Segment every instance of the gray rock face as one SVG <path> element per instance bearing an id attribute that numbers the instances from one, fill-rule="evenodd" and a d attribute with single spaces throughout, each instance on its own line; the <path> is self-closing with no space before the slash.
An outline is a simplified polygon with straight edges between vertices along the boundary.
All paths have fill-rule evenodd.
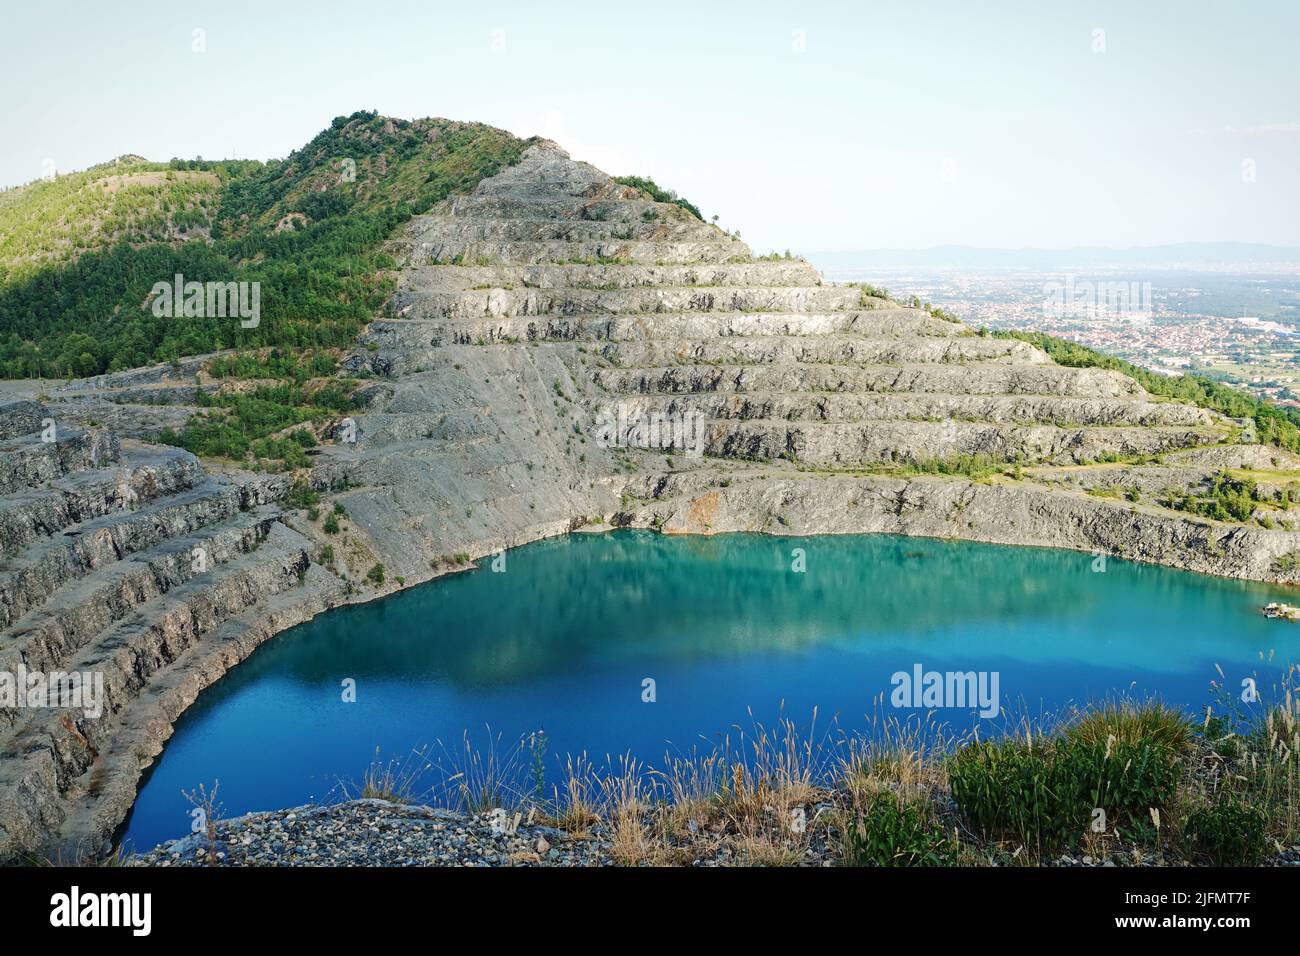
<path id="1" fill-rule="evenodd" d="M 25 435 L 35 434 L 41 431 L 45 410 L 39 403 L 34 401 L 20 400 L 0 405 L 0 439 L 10 439 Z"/>
<path id="2" fill-rule="evenodd" d="M 1247 469 L 1266 488 L 1285 489 L 1300 461 L 1278 450 L 1237 444 L 1234 424 L 1202 409 L 1156 399 L 1118 372 L 1060 367 L 1027 343 L 990 338 L 925 312 L 826 282 L 804 261 L 755 259 L 745 245 L 674 204 L 657 203 L 544 142 L 501 174 L 413 219 L 390 247 L 400 266 L 397 291 L 343 363 L 350 372 L 374 377 L 354 421 L 326 423 L 310 482 L 347 511 L 343 535 L 326 538 L 317 522 L 284 507 L 289 477 L 207 472 L 188 454 L 128 440 L 185 420 L 203 358 L 66 384 L 48 402 L 0 404 L 0 670 L 91 670 L 104 677 L 104 713 L 94 719 L 75 709 L 0 708 L 0 861 L 32 853 L 99 853 L 130 807 L 141 773 L 158 754 L 176 718 L 200 692 L 276 632 L 341 602 L 366 599 L 467 566 L 467 560 L 586 525 L 656 527 L 666 532 L 897 533 L 1072 548 L 1241 578 L 1300 580 L 1294 561 L 1276 560 L 1300 550 L 1300 532 L 1195 518 L 1157 503 L 1162 490 L 1203 489 L 1220 468 Z M 923 473 L 960 454 L 1007 466 L 980 479 Z M 671 427 L 699 421 L 701 458 L 672 443 Z M 333 571 L 313 562 L 327 542 L 337 549 Z M 664 430 L 604 426 L 611 421 L 670 423 Z M 382 586 L 361 580 L 375 563 L 386 571 Z M 59 424 L 56 442 L 40 440 L 50 417 Z"/>
<path id="3" fill-rule="evenodd" d="M 1276 579 L 1271 562 L 1296 547 L 1297 533 L 1184 519 L 1150 506 L 1117 507 L 1114 502 L 1028 483 L 987 484 L 961 479 L 828 476 L 816 481 L 732 474 L 724 488 L 713 474 L 698 473 L 646 482 L 640 489 L 645 501 L 619 518 L 620 525 L 659 528 L 666 533 L 768 532 L 789 535 L 874 532 L 950 538 L 1081 550 L 1081 569 L 1086 569 L 1094 554 L 1177 566 L 1203 573 L 1250 579 Z"/>
<path id="4" fill-rule="evenodd" d="M 673 531 L 784 530 L 798 505 L 803 532 L 891 531 L 1098 550 L 1233 576 L 1277 578 L 1272 561 L 1300 543 L 1287 532 L 1215 524 L 1157 506 L 1156 489 L 1205 487 L 1236 434 L 1232 423 L 1205 409 L 1151 398 L 1133 379 L 1111 370 L 1064 368 L 1027 343 L 980 336 L 963 325 L 823 281 L 805 262 L 756 260 L 741 243 L 673 206 L 654 204 L 548 143 L 529 152 L 519 165 L 412 222 L 392 246 L 404 265 L 397 292 L 347 362 L 392 384 L 362 417 L 356 446 L 326 448 L 319 471 L 346 470 L 383 490 L 361 492 L 374 541 L 404 540 L 416 554 L 451 545 L 472 553 L 540 534 L 536 523 L 515 521 L 521 489 L 533 494 L 529 512 L 546 512 L 545 527 L 562 528 L 576 515 Z M 595 441 L 602 418 L 703 420 L 703 460 L 663 447 L 606 447 Z M 984 456 L 1022 470 L 981 480 L 889 474 L 954 456 Z M 1288 464 L 1249 450 L 1241 465 L 1284 471 Z M 674 247 L 652 263 L 640 252 L 654 243 Z M 1150 492 L 1133 503 L 1118 493 L 1136 486 Z M 958 521 L 952 503 L 979 507 Z M 1168 456 L 1169 461 L 1128 464 L 1124 460 Z M 460 514 L 457 495 L 467 495 L 471 506 Z M 878 496 L 888 505 L 863 507 Z"/>
<path id="5" fill-rule="evenodd" d="M 114 461 L 117 455 L 117 435 L 98 430 L 80 431 L 61 431 L 56 427 L 52 435 L 42 432 L 0 442 L 0 494 L 6 494 L 89 468 L 96 468 Z"/>
<path id="6" fill-rule="evenodd" d="M 0 673 L 7 675 L 91 674 L 96 705 L 23 696 L 0 701 L 0 860 L 13 861 L 34 853 L 70 859 L 100 852 L 132 803 L 140 775 L 158 753 L 176 717 L 200 691 L 274 632 L 350 596 L 344 582 L 312 563 L 314 543 L 282 522 L 282 510 L 270 503 L 284 496 L 287 481 L 245 475 L 209 476 L 193 456 L 182 450 L 124 440 L 102 429 L 81 430 L 65 426 L 64 406 L 0 405 L 0 422 L 12 432 L 35 425 L 34 433 L 12 435 L 0 445 L 4 465 L 0 472 Z"/>
<path id="7" fill-rule="evenodd" d="M 503 175 L 413 221 L 392 248 L 404 265 L 396 293 L 347 362 L 388 384 L 359 422 L 357 444 L 325 448 L 317 474 L 351 473 L 371 487 L 350 492 L 376 545 L 401 540 L 400 554 L 481 553 L 589 518 L 694 533 L 749 529 L 817 532 L 887 531 L 1092 549 L 1232 576 L 1277 578 L 1272 561 L 1300 544 L 1288 531 L 1217 524 L 1158 506 L 1153 499 L 1166 488 L 1203 489 L 1220 466 L 1285 471 L 1290 463 L 1231 442 L 1233 424 L 1205 409 L 1151 398 L 1134 380 L 1114 371 L 1060 367 L 1027 343 L 983 337 L 962 325 L 824 281 L 798 260 L 757 261 L 741 243 L 673 206 L 659 205 L 545 144 Z M 603 447 L 597 423 L 621 416 L 635 420 L 701 418 L 704 459 L 661 447 Z M 1023 470 L 982 480 L 889 474 L 907 465 L 978 454 Z M 865 495 L 904 505 L 868 511 L 857 501 Z M 653 243 L 674 247 L 652 263 L 640 253 Z M 967 498 L 982 505 L 959 520 L 952 511 Z"/>

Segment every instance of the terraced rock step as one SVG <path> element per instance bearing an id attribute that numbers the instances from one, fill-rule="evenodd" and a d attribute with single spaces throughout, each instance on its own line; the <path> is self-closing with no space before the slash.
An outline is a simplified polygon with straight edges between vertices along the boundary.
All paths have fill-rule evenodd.
<path id="1" fill-rule="evenodd" d="M 0 670 L 13 672 L 20 660 L 29 668 L 50 672 L 60 667 L 71 653 L 87 644 L 98 632 L 181 584 L 203 573 L 201 567 L 215 568 L 256 549 L 277 521 L 279 511 L 264 508 L 244 513 L 189 534 L 167 539 L 154 547 L 103 568 L 99 573 L 73 580 L 50 596 L 46 603 L 18 619 L 9 629 L 10 642 L 0 652 Z M 0 725 L 6 712 L 0 708 Z"/>
<path id="2" fill-rule="evenodd" d="M 154 672 L 167 665 L 210 630 L 265 597 L 294 587 L 311 562 L 306 540 L 283 525 L 274 523 L 265 537 L 254 549 L 198 574 L 138 606 L 132 614 L 100 632 L 94 639 L 59 662 L 60 669 L 105 674 L 105 705 L 110 715 L 119 712 L 147 683 Z M 14 741 L 19 750 L 29 750 L 33 735 L 46 734 L 65 738 L 67 757 L 87 766 L 97 745 L 111 730 L 111 722 L 74 715 L 69 728 L 65 712 L 38 712 L 16 731 Z M 79 734 L 90 746 L 72 747 L 70 741 Z"/>
<path id="3" fill-rule="evenodd" d="M 479 219 L 541 219 L 564 220 L 575 219 L 597 221 L 617 219 L 640 222 L 648 209 L 658 215 L 662 208 L 659 204 L 643 198 L 636 191 L 616 185 L 611 188 L 594 179 L 580 181 L 579 188 L 607 198 L 588 197 L 577 203 L 566 186 L 551 194 L 533 184 L 515 185 L 511 188 L 524 191 L 524 195 L 510 195 L 484 192 L 466 196 L 452 196 L 445 202 L 445 211 L 448 215 Z M 499 184 L 492 189 L 503 188 Z"/>
<path id="4" fill-rule="evenodd" d="M 381 349 L 434 349 L 451 344 L 510 344 L 514 342 L 630 341 L 744 336 L 795 336 L 857 333 L 879 338 L 906 338 L 920 336 L 953 337 L 965 334 L 963 327 L 922 314 L 897 309 L 865 312 L 807 313 L 720 312 L 693 314 L 662 313 L 635 315 L 517 316 L 450 321 L 428 320 L 373 321 L 360 340 Z"/>
<path id="5" fill-rule="evenodd" d="M 24 400 L 8 402 L 0 406 L 0 439 L 11 439 L 40 432 L 43 422 L 49 415 L 39 402 Z"/>
<path id="6" fill-rule="evenodd" d="M 240 475 L 209 477 L 195 457 L 180 449 L 123 441 L 104 429 L 77 430 L 64 426 L 63 409 L 26 402 L 0 406 L 0 427 L 20 432 L 3 441 L 7 493 L 0 497 L 0 672 L 11 675 L 91 674 L 90 699 L 73 708 L 65 701 L 30 701 L 25 697 L 0 703 L 0 862 L 66 845 L 69 839 L 97 853 L 129 808 L 139 776 L 170 731 L 170 723 L 196 693 L 286 622 L 294 623 L 350 596 L 345 581 L 311 563 L 317 545 L 282 523 L 281 509 L 265 504 L 287 489 L 287 479 Z M 74 809 L 79 813 L 75 835 L 63 828 Z M 149 707 L 135 707 L 141 697 L 154 701 Z M 40 433 L 21 432 L 36 421 Z M 112 766 L 101 757 L 115 754 Z"/>
<path id="7" fill-rule="evenodd" d="M 118 440 L 115 434 L 98 429 L 82 430 L 62 430 L 55 427 L 50 441 L 43 432 L 20 436 L 0 442 L 0 495 L 41 484 L 85 469 L 98 468 L 116 461 L 118 453 Z"/>
<path id="8" fill-rule="evenodd" d="M 703 237 L 713 241 L 715 237 L 689 214 L 675 213 L 671 217 L 657 218 L 651 221 L 628 219 L 620 221 L 604 221 L 573 219 L 482 219 L 466 216 L 429 217 L 423 224 L 425 230 L 416 235 L 417 241 L 428 241 L 428 237 L 437 236 L 438 241 L 458 241 L 474 243 L 519 242 L 546 242 L 559 241 L 578 244 L 636 240 L 642 241 L 695 240 Z"/>
<path id="9" fill-rule="evenodd" d="M 574 288 L 562 289 L 504 289 L 398 292 L 390 302 L 389 312 L 399 318 L 463 318 L 516 316 L 639 313 L 724 312 L 781 312 L 820 311 L 857 308 L 862 298 L 858 289 L 827 286 L 763 286 L 737 287 L 696 285 L 679 287 L 663 286 L 608 290 Z"/>
<path id="10" fill-rule="evenodd" d="M 44 602 L 47 596 L 66 582 L 155 545 L 168 538 L 189 533 L 215 521 L 231 517 L 241 509 L 241 490 L 231 483 L 207 479 L 199 485 L 175 495 L 149 502 L 135 511 L 114 511 L 69 527 L 58 534 L 38 540 L 18 557 L 0 566 L 0 626 L 7 627 L 19 616 Z"/>
<path id="11" fill-rule="evenodd" d="M 409 261 L 413 264 L 468 264 L 477 265 L 510 264 L 519 265 L 542 264 L 625 264 L 654 265 L 686 262 L 709 263 L 726 263 L 743 260 L 747 253 L 739 244 L 722 241 L 611 240 L 570 243 L 562 240 L 482 242 L 450 240 L 434 243 L 426 241 L 411 250 Z"/>
<path id="12" fill-rule="evenodd" d="M 615 415 L 621 407 L 626 418 L 642 418 L 700 415 L 707 419 L 768 419 L 798 422 L 847 422 L 873 420 L 953 421 L 1028 424 L 1050 422 L 1059 427 L 1074 425 L 1107 426 L 1216 426 L 1216 420 L 1205 410 L 1181 404 L 1119 398 L 1088 398 L 1004 395 L 982 396 L 924 393 L 864 393 L 750 392 L 732 394 L 715 391 L 682 395 L 625 396 L 602 407 Z"/>
<path id="13" fill-rule="evenodd" d="M 300 622 L 342 600 L 338 578 L 313 563 L 302 573 L 296 585 L 277 594 L 266 595 L 244 612 L 231 617 L 178 655 L 168 667 L 156 672 L 127 708 L 115 714 L 116 728 L 97 749 L 94 762 L 70 786 L 55 847 L 56 854 L 66 859 L 80 859 L 103 843 L 103 834 L 112 833 L 133 801 L 143 772 L 160 752 L 177 718 L 207 687 L 273 635 Z"/>
<path id="14" fill-rule="evenodd" d="M 849 467 L 898 462 L 923 462 L 961 456 L 986 455 L 1000 461 L 1057 462 L 1088 462 L 1105 455 L 1143 456 L 1204 444 L 1219 437 L 1211 433 L 1182 428 L 1149 427 L 1065 428 L 1044 425 L 1016 426 L 955 421 L 929 422 L 811 423 L 793 426 L 786 423 L 750 420 L 737 423 L 723 422 L 707 425 L 705 453 L 719 457 L 765 461 L 784 456 L 812 466 Z"/>
<path id="15" fill-rule="evenodd" d="M 817 337 L 755 336 L 698 340 L 652 340 L 602 345 L 599 353 L 613 364 L 629 366 L 664 365 L 676 362 L 698 365 L 731 365 L 745 363 L 787 365 L 797 363 L 887 365 L 988 363 L 993 362 L 1019 365 L 1045 364 L 1050 361 L 1044 353 L 1020 341 L 972 337 L 945 339 L 931 337 L 874 339 L 861 336 L 826 335 Z"/>
<path id="16" fill-rule="evenodd" d="M 1054 366 L 969 365 L 932 365 L 860 367 L 802 365 L 718 366 L 687 365 L 651 368 L 598 369 L 592 374 L 597 384 L 610 393 L 653 393 L 674 394 L 716 391 L 742 393 L 775 391 L 823 393 L 858 392 L 970 394 L 975 396 L 1010 395 L 1056 396 L 1081 398 L 1140 397 L 1145 393 L 1135 381 L 1115 371 Z"/>
<path id="17" fill-rule="evenodd" d="M 700 264 L 674 264 L 643 266 L 619 265 L 556 265 L 442 266 L 412 269 L 405 274 L 405 283 L 410 289 L 461 290 L 485 289 L 600 290 L 693 286 L 818 286 L 822 278 L 811 265 L 801 259 L 704 265 Z"/>
<path id="18" fill-rule="evenodd" d="M 17 724 L 0 753 L 0 795 L 54 786 L 54 793 L 45 793 L 51 804 L 72 790 L 74 781 L 89 770 L 114 737 L 119 725 L 118 715 L 159 672 L 173 665 L 185 651 L 197 646 L 225 621 L 266 597 L 296 586 L 311 563 L 300 536 L 277 524 L 262 547 L 204 576 L 198 576 L 143 607 L 135 616 L 105 630 L 94 642 L 72 655 L 63 667 L 70 672 L 103 674 L 105 712 L 97 717 L 73 710 L 37 710 L 23 723 Z M 45 819 L 39 823 L 56 831 L 64 818 Z"/>
<path id="19" fill-rule="evenodd" d="M 157 498 L 192 488 L 203 476 L 202 469 L 193 457 L 179 450 L 162 446 L 143 446 L 132 443 L 123 445 L 114 467 L 73 473 L 37 487 L 20 490 L 0 500 L 0 555 L 11 556 L 40 537 L 52 535 L 72 525 L 105 515 L 111 511 L 129 509 Z"/>

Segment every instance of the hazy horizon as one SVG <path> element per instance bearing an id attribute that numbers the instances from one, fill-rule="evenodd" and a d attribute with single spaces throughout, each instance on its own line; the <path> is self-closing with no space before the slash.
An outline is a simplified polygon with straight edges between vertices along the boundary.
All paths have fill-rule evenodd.
<path id="1" fill-rule="evenodd" d="M 607 172 L 645 174 L 686 196 L 757 249 L 819 250 L 1128 247 L 1188 242 L 1241 242 L 1300 247 L 1300 105 L 1300 70 L 1288 48 L 1300 21 L 1296 5 L 1262 2 L 1227 10 L 1211 4 L 1153 3 L 1138 11 L 1113 3 L 1066 4 L 1049 10 L 1018 2 L 993 13 L 943 1 L 919 7 L 749 4 L 731 11 L 668 2 L 655 11 L 657 21 L 679 25 L 667 35 L 642 14 L 598 5 L 561 17 L 527 4 L 469 8 L 403 2 L 359 10 L 290 3 L 273 9 L 244 2 L 176 7 L 148 0 L 127 14 L 90 4 L 58 3 L 12 10 L 6 17 L 8 47 L 0 75 L 11 93 L 0 106 L 0 121 L 12 134 L 0 160 L 0 185 L 12 186 L 134 152 L 149 158 L 281 158 L 341 116 L 362 108 L 408 119 L 431 115 L 486 122 L 522 136 L 544 135 Z M 1239 29 L 1244 16 L 1271 24 L 1268 31 Z"/>

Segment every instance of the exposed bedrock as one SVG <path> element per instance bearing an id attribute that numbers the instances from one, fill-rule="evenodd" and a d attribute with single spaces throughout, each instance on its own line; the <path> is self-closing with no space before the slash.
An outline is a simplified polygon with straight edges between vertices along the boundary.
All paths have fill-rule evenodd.
<path id="1" fill-rule="evenodd" d="M 648 480 L 638 489 L 646 498 L 618 517 L 620 526 L 659 528 L 666 533 L 762 532 L 789 535 L 882 533 L 966 539 L 993 543 L 1075 549 L 1138 561 L 1168 564 L 1203 573 L 1250 579 L 1273 579 L 1272 561 L 1296 548 L 1296 533 L 1181 519 L 1156 508 L 1118 508 L 1106 500 L 1025 484 L 992 484 L 927 476 L 908 478 L 825 476 L 810 480 L 800 478 L 730 479 L 726 487 L 702 475 Z M 1087 556 L 1081 554 L 1081 574 L 1089 570 Z"/>

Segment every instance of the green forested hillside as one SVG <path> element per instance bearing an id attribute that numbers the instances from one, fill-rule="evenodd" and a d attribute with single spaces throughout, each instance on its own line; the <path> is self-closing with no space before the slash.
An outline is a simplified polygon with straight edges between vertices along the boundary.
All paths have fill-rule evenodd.
<path id="1" fill-rule="evenodd" d="M 382 271 L 391 264 L 378 246 L 408 217 L 518 160 L 527 143 L 491 126 L 437 119 L 410 122 L 359 113 L 336 119 L 330 127 L 284 160 L 269 163 L 184 161 L 148 163 L 135 157 L 0 194 L 0 377 L 85 376 L 221 349 L 275 345 L 330 346 L 346 344 L 386 295 L 390 284 Z M 244 329 L 235 319 L 155 317 L 144 305 L 153 285 L 180 273 L 189 281 L 260 281 L 262 318 L 256 329 Z"/>
<path id="2" fill-rule="evenodd" d="M 87 170 L 0 192 L 0 284 L 6 284 L 49 263 L 66 262 L 88 251 L 122 241 L 134 244 L 182 241 L 203 236 L 210 226 L 224 176 L 213 170 L 180 170 L 129 155 Z"/>

